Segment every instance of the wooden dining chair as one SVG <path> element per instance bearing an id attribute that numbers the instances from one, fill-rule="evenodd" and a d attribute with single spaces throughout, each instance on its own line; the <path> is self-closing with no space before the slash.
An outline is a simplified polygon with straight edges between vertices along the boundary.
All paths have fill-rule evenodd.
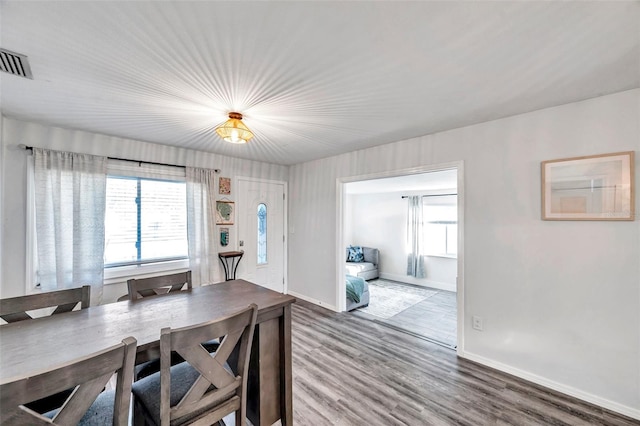
<path id="1" fill-rule="evenodd" d="M 134 301 L 151 296 L 165 295 L 181 291 L 192 289 L 191 270 L 186 272 L 140 279 L 131 279 L 127 280 L 128 292 L 128 300 Z M 136 381 L 160 370 L 159 352 L 154 348 L 139 353 L 138 356 L 134 377 Z M 205 347 L 211 352 L 215 351 L 220 344 L 217 340 L 205 343 Z M 185 361 L 179 355 L 174 354 L 172 365 Z"/>
<path id="2" fill-rule="evenodd" d="M 253 304 L 232 315 L 197 325 L 176 329 L 165 328 L 161 330 L 160 342 L 161 360 L 161 371 L 136 382 L 131 386 L 134 399 L 133 421 L 135 425 L 159 425 L 164 426 L 196 423 L 209 425 L 214 424 L 229 414 L 235 413 L 236 426 L 246 425 L 246 402 L 248 369 L 254 330 L 257 316 L 257 306 Z M 214 354 L 209 354 L 200 342 L 218 337 L 222 343 Z M 176 352 L 186 360 L 182 363 L 174 366 L 170 365 L 172 351 Z"/>
<path id="3" fill-rule="evenodd" d="M 45 308 L 54 308 L 52 315 L 71 311 L 79 305 L 81 309 L 88 308 L 90 303 L 90 286 L 87 285 L 82 287 L 41 293 L 10 298 L 0 299 L 0 318 L 9 323 L 25 320 L 29 320 L 34 318 L 27 312 Z"/>
<path id="4" fill-rule="evenodd" d="M 145 297 L 171 293 L 179 291 L 192 289 L 191 271 L 173 274 L 140 279 L 129 279 L 127 282 L 129 300 L 133 301 Z"/>
<path id="5" fill-rule="evenodd" d="M 0 385 L 0 423 L 5 426 L 42 425 L 128 425 L 131 394 L 130 396 L 137 341 L 132 337 L 128 337 L 118 344 L 88 356 L 82 357 L 53 369 L 28 377 L 20 377 Z M 30 402 L 65 390 L 70 388 L 75 389 L 59 408 L 43 414 L 38 413 L 25 406 Z M 117 381 L 115 390 L 102 392 L 114 373 L 117 373 Z"/>
<path id="6" fill-rule="evenodd" d="M 26 320 L 30 320 L 36 317 L 28 312 L 47 308 L 54 309 L 49 313 L 52 315 L 69 312 L 79 306 L 82 309 L 88 308 L 90 303 L 90 285 L 81 287 L 34 294 L 4 299 L 0 299 L 0 318 L 9 323 L 13 323 Z M 58 407 L 68 398 L 71 393 L 72 389 L 66 389 L 57 394 L 50 395 L 42 399 L 30 401 L 27 405 L 30 409 L 39 413 L 43 413 Z"/>

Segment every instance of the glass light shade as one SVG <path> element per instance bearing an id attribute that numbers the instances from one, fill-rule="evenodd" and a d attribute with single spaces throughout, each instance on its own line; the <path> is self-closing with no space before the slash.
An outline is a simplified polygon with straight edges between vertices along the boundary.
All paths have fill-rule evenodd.
<path id="1" fill-rule="evenodd" d="M 229 119 L 223 124 L 215 129 L 218 135 L 226 141 L 231 143 L 240 144 L 247 143 L 254 135 L 242 121 L 242 114 L 233 112 L 229 114 Z"/>

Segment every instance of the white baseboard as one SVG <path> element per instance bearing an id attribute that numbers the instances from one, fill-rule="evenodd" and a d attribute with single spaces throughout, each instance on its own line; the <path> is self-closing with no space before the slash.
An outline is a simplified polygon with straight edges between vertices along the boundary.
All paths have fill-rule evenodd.
<path id="1" fill-rule="evenodd" d="M 640 420 L 640 409 L 629 407 L 588 393 L 580 390 L 548 379 L 526 371 L 471 353 L 465 351 L 457 354 L 461 357 L 512 375 L 528 381 L 565 394 L 609 410 L 635 419 Z"/>
<path id="2" fill-rule="evenodd" d="M 526 371 L 468 352 L 459 347 L 456 354 L 461 357 L 512 375 L 528 381 L 576 398 L 634 419 L 640 420 L 640 409 L 629 407 L 591 394 L 580 390 L 548 379 Z M 339 312 L 336 307 L 295 292 L 289 292 L 288 294 L 306 301 L 328 309 L 335 312 Z M 381 274 L 381 278 L 392 279 L 384 276 L 386 274 Z"/>
<path id="3" fill-rule="evenodd" d="M 409 284 L 433 288 L 448 291 L 455 292 L 457 291 L 455 283 L 448 283 L 440 282 L 424 279 L 420 279 L 405 275 L 400 275 L 381 272 L 380 274 L 380 278 Z"/>
<path id="4" fill-rule="evenodd" d="M 341 312 L 333 305 L 331 305 L 316 299 L 311 298 L 307 296 L 300 294 L 296 292 L 289 291 L 288 294 L 295 297 L 306 301 L 322 307 L 333 311 L 336 312 Z"/>

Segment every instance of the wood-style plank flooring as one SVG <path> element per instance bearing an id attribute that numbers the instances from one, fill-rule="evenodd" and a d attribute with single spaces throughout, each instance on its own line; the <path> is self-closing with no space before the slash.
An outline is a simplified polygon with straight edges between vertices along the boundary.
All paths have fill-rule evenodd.
<path id="1" fill-rule="evenodd" d="M 346 425 L 471 425 L 606 425 L 619 426 L 640 425 L 640 421 L 633 420 L 463 359 L 458 359 L 454 351 L 349 313 L 336 313 L 300 300 L 292 308 L 293 360 L 294 424 L 299 426 Z"/>
<path id="2" fill-rule="evenodd" d="M 358 310 L 353 311 L 355 314 L 401 329 L 419 336 L 439 342 L 450 348 L 455 349 L 457 345 L 457 306 L 456 293 L 454 292 L 424 287 L 419 288 L 432 290 L 434 294 L 389 318 L 382 319 Z M 417 286 L 381 279 L 369 281 L 369 286 L 392 284 L 397 289 L 405 288 L 409 290 Z M 375 296 L 371 296 L 370 305 L 376 303 Z"/>
<path id="3" fill-rule="evenodd" d="M 416 304 L 396 315 L 388 320 L 389 324 L 403 329 L 407 331 L 442 343 L 454 349 L 456 348 L 457 342 L 457 324 L 456 293 L 442 290 L 437 290 L 436 294 Z"/>

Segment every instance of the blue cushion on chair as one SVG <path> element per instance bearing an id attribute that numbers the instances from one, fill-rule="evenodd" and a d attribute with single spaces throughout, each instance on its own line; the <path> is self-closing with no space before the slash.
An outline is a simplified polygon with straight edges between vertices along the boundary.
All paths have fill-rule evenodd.
<path id="1" fill-rule="evenodd" d="M 115 390 L 110 390 L 101 393 L 80 421 L 78 426 L 99 425 L 109 425 L 113 424 L 113 414 L 115 399 Z"/>
<path id="2" fill-rule="evenodd" d="M 101 393 L 82 418 L 78 424 L 78 426 L 100 426 L 113 424 L 113 414 L 115 399 L 115 390 L 109 390 Z M 42 414 L 46 417 L 52 419 L 57 414 L 58 409 Z"/>
<path id="3" fill-rule="evenodd" d="M 138 412 L 143 411 L 146 418 L 147 423 L 152 424 L 160 425 L 160 371 L 141 379 L 133 384 L 132 389 L 136 409 L 141 408 Z M 199 376 L 199 372 L 192 367 L 186 362 L 184 362 L 171 367 L 171 387 L 170 402 L 172 406 L 178 403 Z M 134 419 L 136 425 L 142 419 Z"/>
<path id="4" fill-rule="evenodd" d="M 134 418 L 134 424 L 153 424 L 160 425 L 160 371 L 153 374 L 133 383 L 132 390 L 134 397 L 134 417 L 141 414 L 145 415 L 145 419 L 138 419 Z M 174 406 L 181 400 L 196 380 L 201 375 L 198 371 L 186 362 L 184 362 L 171 367 L 170 371 L 171 379 L 170 406 Z M 184 419 L 179 420 L 186 421 L 206 411 L 209 407 L 204 407 L 203 409 Z M 229 370 L 228 364 L 224 367 Z"/>

